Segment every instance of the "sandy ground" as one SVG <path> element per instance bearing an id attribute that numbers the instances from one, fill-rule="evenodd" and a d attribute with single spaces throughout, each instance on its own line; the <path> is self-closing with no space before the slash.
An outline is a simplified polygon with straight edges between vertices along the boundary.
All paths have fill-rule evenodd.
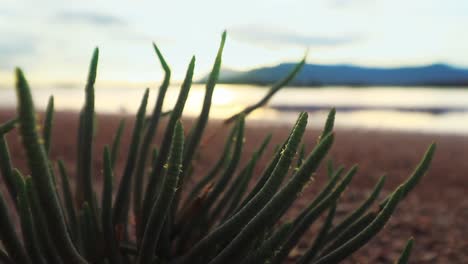
<path id="1" fill-rule="evenodd" d="M 465 222 L 468 218 L 468 183 L 466 179 L 468 172 L 468 136 L 417 134 L 376 131 L 350 130 L 337 130 L 336 140 L 329 156 L 338 163 L 348 167 L 356 163 L 360 168 L 351 185 L 339 201 L 338 217 L 345 215 L 362 201 L 382 174 L 387 173 L 387 180 L 384 190 L 384 194 L 392 190 L 410 174 L 431 142 L 436 141 L 438 146 L 430 171 L 416 188 L 400 206 L 385 229 L 366 246 L 354 254 L 348 263 L 393 263 L 400 253 L 407 239 L 413 235 L 416 241 L 411 259 L 411 263 L 468 263 L 468 226 Z M 51 155 L 53 159 L 62 157 L 73 175 L 76 147 L 77 113 L 61 112 L 56 114 Z M 271 124 L 257 124 L 247 121 L 246 141 L 242 163 L 244 163 L 267 133 L 273 133 L 273 140 L 256 169 L 259 174 L 272 153 L 274 146 L 286 138 L 290 127 Z M 214 162 L 219 155 L 227 128 L 215 121 L 209 124 L 202 146 L 202 150 L 196 161 L 195 172 L 191 184 L 199 178 Z M 104 144 L 111 144 L 113 134 L 122 116 L 112 115 L 98 115 L 98 129 L 95 138 L 94 166 L 97 185 L 100 183 L 102 163 L 100 159 Z M 306 204 L 310 201 L 324 184 L 326 177 L 322 166 L 311 185 L 288 213 L 292 217 Z M 24 157 L 16 132 L 7 135 L 14 165 L 27 173 Z M 123 139 L 121 153 L 127 153 L 134 117 L 127 116 L 127 124 Z M 315 143 L 319 131 L 308 130 L 304 138 L 309 152 Z M 320 225 L 314 225 L 298 248 L 294 253 L 299 254 L 304 246 L 314 238 L 315 229 Z M 0 122 L 4 122 L 15 114 L 10 110 L 0 110 Z M 120 155 L 116 175 L 120 175 L 125 157 Z M 187 119 L 184 123 L 187 131 L 193 121 Z M 158 132 L 156 141 L 160 142 L 162 133 Z"/>

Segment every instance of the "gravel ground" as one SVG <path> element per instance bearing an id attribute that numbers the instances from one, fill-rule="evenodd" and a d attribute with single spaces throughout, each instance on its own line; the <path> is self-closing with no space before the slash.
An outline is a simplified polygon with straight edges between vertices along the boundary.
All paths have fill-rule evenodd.
<path id="1" fill-rule="evenodd" d="M 367 245 L 355 253 L 346 263 L 392 263 L 399 256 L 409 236 L 416 238 L 410 263 L 468 263 L 468 226 L 465 222 L 468 218 L 468 183 L 466 179 L 468 172 L 468 137 L 452 135 L 416 134 L 382 131 L 346 130 L 337 130 L 336 140 L 329 156 L 337 162 L 347 167 L 359 163 L 359 172 L 340 200 L 337 212 L 338 219 L 354 209 L 366 197 L 381 174 L 386 173 L 387 179 L 383 195 L 390 192 L 410 174 L 431 142 L 436 141 L 438 146 L 430 171 L 412 193 L 405 199 L 383 231 Z M 54 158 L 61 157 L 69 167 L 73 171 L 76 147 L 76 135 L 77 113 L 62 112 L 56 114 L 51 155 Z M 290 128 L 274 124 L 257 124 L 247 121 L 246 141 L 242 163 L 246 160 L 267 133 L 273 133 L 273 140 L 256 169 L 258 175 L 272 153 L 274 145 L 285 139 Z M 195 173 L 190 184 L 199 179 L 219 155 L 227 129 L 218 122 L 209 124 L 202 146 L 202 150 L 195 163 Z M 98 115 L 98 131 L 95 138 L 95 156 L 96 185 L 100 186 L 102 163 L 100 159 L 103 146 L 110 143 L 121 116 L 113 115 Z M 287 214 L 286 218 L 292 217 L 313 198 L 325 182 L 324 168 L 320 168 L 313 182 Z M 27 172 L 23 153 L 16 133 L 11 133 L 7 137 L 15 166 Z M 319 225 L 314 225 L 290 256 L 291 264 L 299 256 L 312 241 Z M 121 153 L 126 153 L 130 139 L 132 123 L 132 117 L 128 117 L 127 128 L 124 134 Z M 308 130 L 305 137 L 309 152 L 316 141 L 318 130 Z M 13 112 L 9 110 L 0 110 L 0 123 L 13 116 Z M 124 161 L 123 155 L 118 161 L 116 176 L 120 175 Z M 187 132 L 192 122 L 186 119 L 185 125 Z M 161 140 L 159 132 L 156 141 Z"/>

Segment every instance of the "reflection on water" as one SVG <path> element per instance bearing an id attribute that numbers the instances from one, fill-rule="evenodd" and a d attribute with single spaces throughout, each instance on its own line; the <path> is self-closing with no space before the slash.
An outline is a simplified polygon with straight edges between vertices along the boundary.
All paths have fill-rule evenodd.
<path id="1" fill-rule="evenodd" d="M 468 89 L 442 89 L 391 87 L 359 88 L 339 87 L 328 87 L 326 88 L 288 88 L 281 91 L 270 101 L 269 107 L 260 109 L 251 114 L 248 118 L 255 122 L 265 121 L 269 122 L 290 123 L 294 122 L 298 111 L 307 110 L 311 112 L 309 124 L 313 126 L 321 126 L 326 117 L 327 110 L 331 107 L 337 107 L 339 113 L 336 122 L 338 127 L 416 131 L 440 133 L 459 133 L 468 134 Z M 212 118 L 225 118 L 240 111 L 246 106 L 256 102 L 268 91 L 265 87 L 246 85 L 218 85 L 213 95 Z M 96 91 L 96 112 L 135 112 L 138 107 L 144 88 L 102 88 L 98 85 Z M 38 108 L 44 108 L 50 94 L 55 95 L 55 107 L 60 110 L 79 110 L 83 104 L 84 92 L 82 88 L 41 88 L 33 89 L 33 95 Z M 202 106 L 204 95 L 204 85 L 194 85 L 190 93 L 185 110 L 185 116 L 197 116 Z M 13 89 L 0 89 L 0 107 L 15 107 L 15 95 Z M 179 87 L 169 87 L 164 110 L 170 110 L 178 95 Z M 152 99 L 148 107 L 153 107 L 157 93 L 157 89 L 152 89 L 150 95 Z"/>

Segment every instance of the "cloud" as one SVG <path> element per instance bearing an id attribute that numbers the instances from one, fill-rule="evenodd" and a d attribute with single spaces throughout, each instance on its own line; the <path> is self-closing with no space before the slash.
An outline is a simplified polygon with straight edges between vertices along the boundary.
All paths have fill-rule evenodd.
<path id="1" fill-rule="evenodd" d="M 266 45 L 310 46 L 335 46 L 348 44 L 359 39 L 358 37 L 349 37 L 347 36 L 341 37 L 323 36 L 307 35 L 279 29 L 274 29 L 269 27 L 257 26 L 242 26 L 229 29 L 230 36 L 245 41 Z"/>
<path id="2" fill-rule="evenodd" d="M 17 64 L 20 59 L 26 56 L 32 55 L 36 53 L 36 48 L 28 38 L 19 38 L 15 39 L 6 39 L 0 40 L 0 69 L 9 69 Z"/>
<path id="3" fill-rule="evenodd" d="M 375 1 L 363 0 L 333 0 L 331 1 L 327 1 L 328 4 L 332 7 L 343 8 L 347 7 L 351 7 L 360 6 L 368 4 L 373 4 L 374 2 Z"/>
<path id="4" fill-rule="evenodd" d="M 85 11 L 61 11 L 54 17 L 54 21 L 65 23 L 81 23 L 95 25 L 109 26 L 110 25 L 122 25 L 126 24 L 124 20 L 118 17 L 112 15 L 100 13 Z"/>

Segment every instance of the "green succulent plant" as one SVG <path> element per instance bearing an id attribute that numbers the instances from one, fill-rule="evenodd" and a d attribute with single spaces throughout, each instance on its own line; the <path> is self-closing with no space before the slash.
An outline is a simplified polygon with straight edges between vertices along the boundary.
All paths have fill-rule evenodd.
<path id="1" fill-rule="evenodd" d="M 38 131 L 38 122 L 29 86 L 21 70 L 16 68 L 17 117 L 0 125 L 0 167 L 3 179 L 14 205 L 5 204 L 4 193 L 0 193 L 0 259 L 2 263 L 140 263 L 172 263 L 176 264 L 201 263 L 283 263 L 309 227 L 327 214 L 316 237 L 311 237 L 310 248 L 298 259 L 297 263 L 338 263 L 363 246 L 382 229 L 399 203 L 415 186 L 428 169 L 436 146 L 432 144 L 411 176 L 381 202 L 377 210 L 370 209 L 380 194 L 385 178 L 381 178 L 368 198 L 354 211 L 338 223 L 334 218 L 338 200 L 357 172 L 357 165 L 345 172 L 343 167 L 328 166 L 329 181 L 319 194 L 292 220 L 284 223 L 279 220 L 301 193 L 326 156 L 334 141 L 333 130 L 335 111 L 331 110 L 321 135 L 312 151 L 307 156 L 301 143 L 307 124 L 308 113 L 301 113 L 289 135 L 275 153 L 260 175 L 254 175 L 254 169 L 270 140 L 268 135 L 244 166 L 239 165 L 243 153 L 245 118 L 250 112 L 263 105 L 298 73 L 304 63 L 304 59 L 258 103 L 227 119 L 226 124 L 232 127 L 226 139 L 223 152 L 213 166 L 192 189 L 188 189 L 187 180 L 191 176 L 193 163 L 208 120 L 214 88 L 218 78 L 226 35 L 224 32 L 212 71 L 207 81 L 204 102 L 200 115 L 186 137 L 180 121 L 191 85 L 196 59 L 191 60 L 177 100 L 168 115 L 162 142 L 155 150 L 151 149 L 153 138 L 157 132 L 165 96 L 170 82 L 171 71 L 158 47 L 154 44 L 154 49 L 165 73 L 152 114 L 146 117 L 149 90 L 145 92 L 136 116 L 126 163 L 119 181 L 114 180 L 114 169 L 124 126 L 121 122 L 110 147 L 105 147 L 103 154 L 104 182 L 101 190 L 96 189 L 92 167 L 93 137 L 95 128 L 94 87 L 97 71 L 99 51 L 94 50 L 85 91 L 86 99 L 80 114 L 75 182 L 77 188 L 72 188 L 65 163 L 57 161 L 60 181 L 56 179 L 55 161 L 50 159 L 48 153 L 51 145 L 54 105 L 53 97 L 49 100 L 42 132 Z M 17 124 L 31 174 L 24 177 L 19 170 L 13 168 L 5 136 Z M 407 263 L 412 243 L 411 239 L 398 263 Z M 17 227 L 11 217 L 15 213 L 19 214 L 20 222 Z M 248 188 L 250 182 L 254 182 L 252 190 Z"/>

